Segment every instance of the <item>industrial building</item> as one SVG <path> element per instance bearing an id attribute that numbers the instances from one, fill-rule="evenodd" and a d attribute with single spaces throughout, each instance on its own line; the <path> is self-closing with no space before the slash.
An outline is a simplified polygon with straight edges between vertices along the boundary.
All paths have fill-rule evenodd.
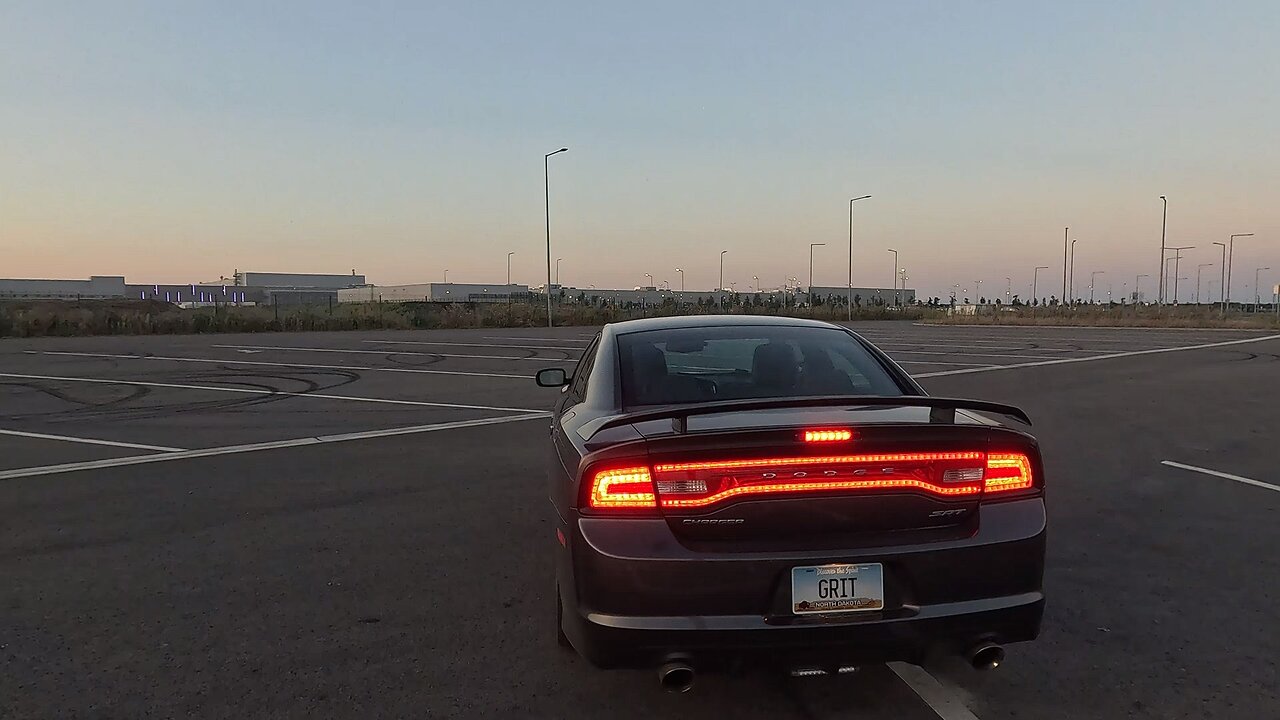
<path id="1" fill-rule="evenodd" d="M 371 302 L 437 302 L 441 303 L 464 302 L 505 302 L 511 300 L 528 300 L 531 291 L 527 285 L 513 284 L 439 283 L 422 283 L 396 286 L 379 286 L 371 285 L 337 290 L 337 300 L 342 303 Z"/>
<path id="2" fill-rule="evenodd" d="M 130 284 L 121 276 L 93 276 L 87 280 L 65 279 L 0 279 L 0 299 L 15 300 L 75 300 L 150 299 L 181 304 L 249 303 L 273 305 L 322 304 L 337 300 L 337 290 L 366 284 L 365 276 L 356 274 L 243 273 L 236 271 L 232 278 L 211 282 L 179 284 L 166 283 Z"/>
<path id="3" fill-rule="evenodd" d="M 122 298 L 126 296 L 125 278 L 121 276 L 93 276 L 86 280 L 28 279 L 0 279 L 0 299 L 35 300 L 65 300 Z"/>

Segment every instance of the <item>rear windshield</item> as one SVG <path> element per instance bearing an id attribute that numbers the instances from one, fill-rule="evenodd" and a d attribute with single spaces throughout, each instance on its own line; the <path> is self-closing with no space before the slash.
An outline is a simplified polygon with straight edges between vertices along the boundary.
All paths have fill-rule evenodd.
<path id="1" fill-rule="evenodd" d="M 632 333 L 618 336 L 622 397 L 624 407 L 692 403 L 723 400 L 835 395 L 901 396 L 904 391 L 856 339 L 841 330 L 816 327 L 732 326 L 712 328 L 685 328 Z"/>

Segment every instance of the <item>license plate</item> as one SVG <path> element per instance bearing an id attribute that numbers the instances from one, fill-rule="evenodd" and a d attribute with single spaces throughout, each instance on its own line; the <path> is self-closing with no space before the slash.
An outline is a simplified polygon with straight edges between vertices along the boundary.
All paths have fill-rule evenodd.
<path id="1" fill-rule="evenodd" d="M 865 564 L 833 564 L 829 565 L 796 567 L 792 569 L 792 607 L 795 614 L 877 611 L 884 609 L 883 571 L 880 563 Z"/>

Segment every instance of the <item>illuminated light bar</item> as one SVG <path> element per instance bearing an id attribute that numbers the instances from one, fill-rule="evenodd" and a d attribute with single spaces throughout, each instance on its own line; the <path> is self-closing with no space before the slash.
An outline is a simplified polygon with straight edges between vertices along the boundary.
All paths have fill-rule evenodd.
<path id="1" fill-rule="evenodd" d="M 814 429 L 803 431 L 803 441 L 817 443 L 850 441 L 853 437 L 853 432 L 849 429 Z"/>
<path id="2" fill-rule="evenodd" d="M 984 479 L 984 491 L 988 494 L 1031 489 L 1035 486 L 1029 456 L 1019 453 L 991 453 L 987 459 L 987 469 Z"/>
<path id="3" fill-rule="evenodd" d="M 661 505 L 665 508 L 698 508 L 717 503 L 729 498 L 747 495 L 774 495 L 806 492 L 875 489 L 918 489 L 944 496 L 960 496 L 977 495 L 983 491 L 980 486 L 940 486 L 924 481 L 908 478 L 889 479 L 881 479 L 787 483 L 739 486 L 730 488 L 709 496 L 694 499 L 662 498 Z"/>
<path id="4" fill-rule="evenodd" d="M 810 465 L 897 462 L 974 461 L 982 462 L 986 457 L 983 452 L 898 453 L 832 456 L 796 457 L 680 463 L 656 465 L 654 469 L 657 473 L 697 470 L 718 470 L 745 469 L 765 467 L 786 467 Z"/>
<path id="5" fill-rule="evenodd" d="M 602 471 L 595 474 L 592 481 L 589 503 L 591 508 L 656 508 L 656 502 L 649 470 L 645 467 L 629 467 Z"/>

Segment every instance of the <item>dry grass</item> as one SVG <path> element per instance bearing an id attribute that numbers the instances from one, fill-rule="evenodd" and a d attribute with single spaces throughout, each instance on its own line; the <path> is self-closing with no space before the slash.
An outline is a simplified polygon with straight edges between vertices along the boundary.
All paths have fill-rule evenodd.
<path id="1" fill-rule="evenodd" d="M 0 302 L 0 336 L 25 337 L 146 334 L 248 333 L 255 332 L 398 329 L 422 328 L 539 327 L 547 324 L 543 305 L 522 303 L 505 304 L 367 303 L 329 306 L 181 308 L 161 301 L 84 301 Z M 978 316 L 948 316 L 945 308 L 912 307 L 896 310 L 883 307 L 855 308 L 854 320 L 908 320 L 957 324 L 1279 328 L 1274 315 L 1233 312 L 1225 321 L 1203 308 L 1129 308 L 1093 306 L 1080 308 L 1023 308 Z M 723 312 L 720 308 L 703 306 L 607 307 L 567 304 L 556 307 L 556 325 L 595 325 L 644 317 Z M 820 306 L 814 309 L 759 306 L 731 307 L 723 311 L 734 314 L 785 315 L 837 321 L 846 319 L 848 313 L 842 306 Z"/>
<path id="2" fill-rule="evenodd" d="M 1023 307 L 994 313 L 971 316 L 944 316 L 937 322 L 955 325 L 1050 326 L 1177 328 L 1280 329 L 1280 321 L 1274 313 L 1247 313 L 1234 308 L 1224 318 L 1219 310 L 1195 306 L 1126 306 L 1087 306 L 1074 308 L 1035 308 Z"/>

